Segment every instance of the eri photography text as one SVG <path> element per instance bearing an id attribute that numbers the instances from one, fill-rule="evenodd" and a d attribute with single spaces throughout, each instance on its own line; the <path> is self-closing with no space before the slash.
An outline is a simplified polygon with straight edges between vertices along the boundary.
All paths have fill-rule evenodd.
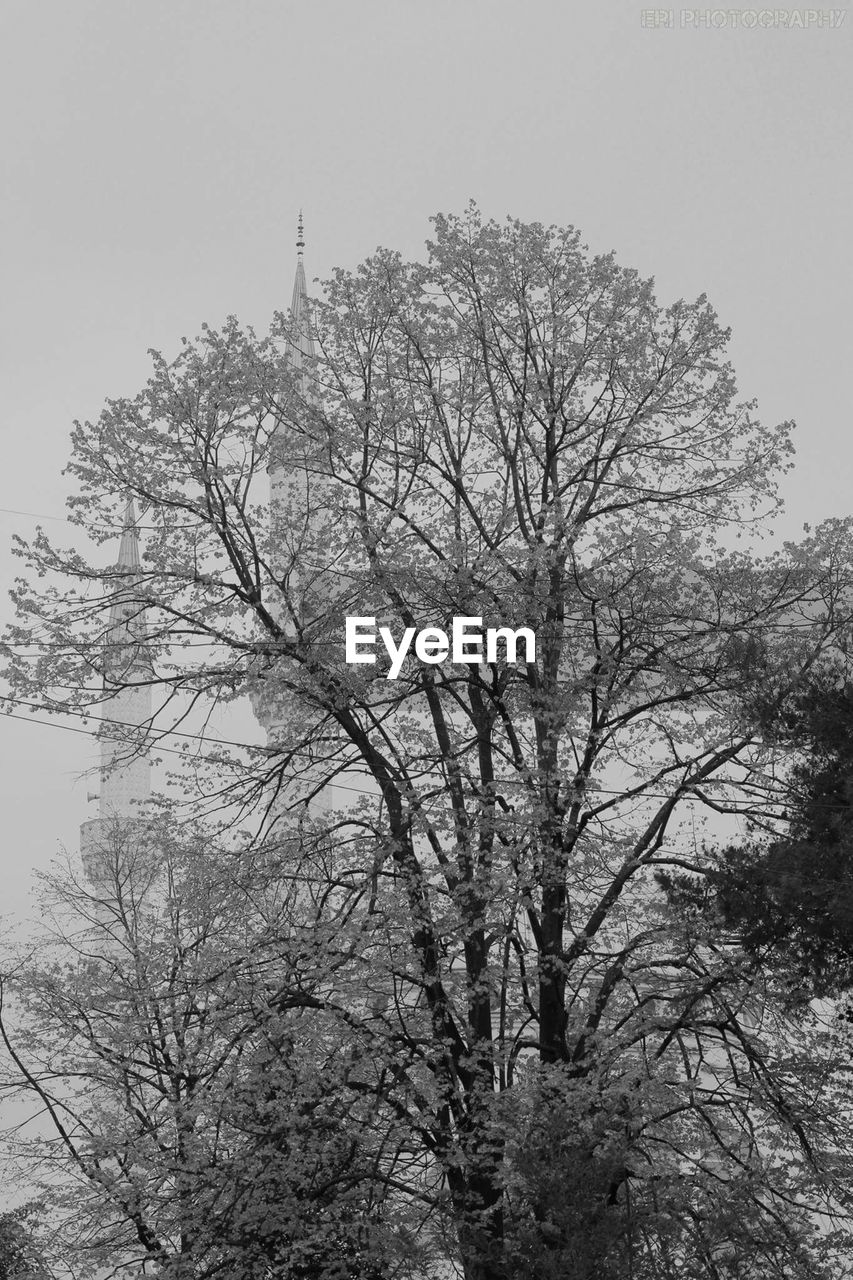
<path id="1" fill-rule="evenodd" d="M 375 616 L 347 616 L 345 624 L 345 659 L 348 664 L 375 664 L 377 655 L 370 651 L 381 638 L 391 662 L 385 677 L 396 681 L 414 640 L 414 656 L 423 663 L 437 665 L 449 659 L 454 664 L 475 665 L 498 662 L 499 645 L 503 646 L 507 663 L 518 662 L 519 643 L 523 642 L 524 653 L 523 660 L 529 664 L 536 659 L 536 636 L 530 628 L 483 628 L 481 616 L 456 616 L 452 620 L 450 637 L 442 628 L 428 627 L 420 630 L 407 626 L 398 645 L 388 627 L 380 626 L 377 631 Z"/>

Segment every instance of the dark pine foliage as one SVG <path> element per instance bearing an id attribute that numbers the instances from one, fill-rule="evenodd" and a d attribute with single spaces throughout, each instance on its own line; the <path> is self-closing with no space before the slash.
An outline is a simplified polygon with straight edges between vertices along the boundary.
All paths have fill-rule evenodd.
<path id="1" fill-rule="evenodd" d="M 51 1280 L 51 1273 L 35 1239 L 33 1230 L 34 1220 L 40 1215 L 41 1206 L 35 1202 L 31 1202 L 0 1214 L 0 1280 Z"/>
<path id="2" fill-rule="evenodd" d="M 836 993 L 853 987 L 853 683 L 840 687 L 814 682 L 797 700 L 773 733 L 797 751 L 800 759 L 790 774 L 788 808 L 789 831 L 784 837 L 768 843 L 728 846 L 716 854 L 706 888 L 700 891 L 695 878 L 661 878 L 670 897 L 682 907 L 702 902 L 722 916 L 726 928 L 737 934 L 745 950 L 759 962 L 787 971 L 793 999 Z"/>

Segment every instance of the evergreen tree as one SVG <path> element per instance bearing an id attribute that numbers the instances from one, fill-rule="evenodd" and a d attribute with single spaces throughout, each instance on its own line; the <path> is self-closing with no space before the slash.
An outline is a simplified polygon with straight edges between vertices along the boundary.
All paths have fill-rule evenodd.
<path id="1" fill-rule="evenodd" d="M 783 747 L 790 760 L 783 797 L 786 830 L 782 836 L 728 846 L 713 854 L 705 885 L 695 878 L 661 875 L 674 901 L 681 907 L 692 905 L 720 913 L 723 923 L 756 962 L 786 973 L 789 999 L 798 1001 L 848 990 L 853 984 L 853 685 L 829 677 L 809 679 L 767 728 L 768 736 Z"/>

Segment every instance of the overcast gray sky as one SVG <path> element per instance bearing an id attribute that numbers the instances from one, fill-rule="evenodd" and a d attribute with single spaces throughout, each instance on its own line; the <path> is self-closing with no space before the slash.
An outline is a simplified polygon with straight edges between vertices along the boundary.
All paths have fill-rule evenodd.
<path id="1" fill-rule="evenodd" d="M 661 302 L 706 291 L 733 335 L 731 350 L 743 394 L 757 397 L 764 419 L 797 418 L 799 462 L 788 484 L 786 531 L 853 509 L 849 370 L 852 346 L 853 15 L 846 0 L 834 25 L 747 27 L 730 16 L 715 30 L 686 6 L 671 9 L 672 25 L 649 26 L 648 10 L 628 0 L 429 0 L 4 0 L 0 6 L 3 203 L 0 339 L 2 445 L 0 551 L 3 594 L 16 566 L 7 552 L 12 532 L 31 532 L 35 522 L 8 509 L 62 518 L 66 488 L 62 473 L 72 418 L 94 418 L 106 395 L 133 394 L 147 377 L 147 347 L 171 351 L 179 338 L 232 313 L 261 327 L 291 298 L 296 211 L 305 208 L 308 277 L 356 264 L 380 243 L 419 256 L 435 211 L 460 211 L 473 196 L 486 214 L 577 225 L 594 251 L 615 249 L 620 261 L 656 278 Z M 60 840 L 74 847 L 87 806 L 82 770 L 94 755 L 85 736 L 17 721 L 0 721 L 4 831 L 0 849 L 8 907 L 21 908 L 32 867 L 46 864 Z"/>

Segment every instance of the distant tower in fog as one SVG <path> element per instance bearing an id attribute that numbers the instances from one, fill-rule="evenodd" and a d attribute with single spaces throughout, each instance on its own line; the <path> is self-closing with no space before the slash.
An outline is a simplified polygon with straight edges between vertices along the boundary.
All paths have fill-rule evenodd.
<path id="1" fill-rule="evenodd" d="M 150 665 L 146 649 L 147 633 L 143 610 L 136 590 L 141 568 L 138 533 L 133 498 L 127 499 L 115 575 L 108 579 L 114 590 L 103 654 L 105 700 L 102 705 L 103 729 L 100 738 L 101 757 L 97 816 L 81 825 L 80 842 L 84 871 L 93 885 L 111 876 L 108 864 L 114 864 L 118 833 L 123 833 L 123 843 L 128 841 L 138 823 L 141 832 L 145 805 L 151 796 L 151 762 L 147 753 L 130 756 L 125 726 L 148 724 L 152 709 Z M 110 733 L 110 722 L 115 723 L 119 736 Z"/>
<path id="2" fill-rule="evenodd" d="M 299 417 L 320 407 L 320 396 L 316 373 L 316 350 L 304 265 L 304 224 L 300 210 L 296 243 L 297 257 L 287 336 L 286 362 L 289 376 L 286 391 L 289 401 L 272 440 L 268 467 L 270 498 L 271 560 L 274 576 L 286 583 L 304 618 L 310 617 L 319 600 L 328 604 L 329 575 L 316 546 L 328 516 L 323 505 L 321 466 L 316 462 L 316 444 L 312 430 L 305 431 Z M 259 690 L 251 697 L 256 717 L 266 732 L 269 747 L 288 746 L 293 729 L 294 695 L 278 695 L 268 688 Z M 341 799 L 334 785 L 326 785 L 310 807 L 317 816 Z M 286 626 L 282 603 L 271 598 L 270 611 Z"/>
<path id="3" fill-rule="evenodd" d="M 133 726 L 148 725 L 152 714 L 152 689 L 146 625 L 139 587 L 141 568 L 139 541 L 133 499 L 128 497 L 116 567 L 107 580 L 113 596 L 103 653 L 104 693 L 101 714 L 105 723 L 100 738 L 101 758 L 97 816 L 82 824 L 80 841 L 84 870 L 91 884 L 102 887 L 108 897 L 110 884 L 128 868 L 127 859 L 145 852 L 146 804 L 151 798 L 151 762 L 147 753 L 134 754 L 128 738 Z M 308 592 L 323 599 L 324 590 L 318 590 L 318 579 L 326 580 L 322 566 L 316 564 L 316 530 L 324 518 L 320 496 L 320 479 L 312 466 L 313 446 L 309 435 L 301 431 L 300 414 L 321 404 L 314 369 L 316 354 L 303 259 L 304 229 L 300 210 L 296 243 L 297 255 L 286 357 L 290 400 L 270 446 L 268 470 L 273 574 L 288 580 L 289 587 L 298 597 Z M 270 747 L 286 742 L 294 721 L 294 695 L 275 696 L 273 685 L 258 690 L 252 698 L 255 715 L 265 730 Z M 335 788 L 329 785 L 312 805 L 312 812 L 322 812 L 335 802 Z M 270 610 L 282 620 L 283 609 L 270 600 Z M 307 541 L 314 554 L 302 555 L 302 540 Z M 110 721 L 116 725 L 115 736 L 110 730 Z"/>
<path id="4" fill-rule="evenodd" d="M 315 371 L 316 351 L 303 259 L 305 240 L 302 214 L 300 210 L 296 243 L 297 257 L 285 356 L 289 377 L 285 393 L 288 399 L 284 416 L 271 440 L 268 466 L 273 567 L 277 575 L 292 576 L 293 560 L 300 570 L 298 550 L 294 543 L 298 535 L 299 520 L 295 524 L 290 518 L 295 510 L 310 526 L 313 507 L 309 460 L 313 451 L 310 440 L 300 430 L 300 416 L 307 410 L 319 407 L 320 401 Z"/>
<path id="5" fill-rule="evenodd" d="M 305 244 L 303 217 L 300 209 L 298 222 L 296 246 L 297 252 L 297 261 L 291 305 L 292 330 L 288 356 L 289 366 L 296 379 L 299 391 L 303 399 L 312 403 L 319 402 L 313 365 L 316 355 L 314 336 L 309 313 L 309 304 L 303 258 Z"/>

